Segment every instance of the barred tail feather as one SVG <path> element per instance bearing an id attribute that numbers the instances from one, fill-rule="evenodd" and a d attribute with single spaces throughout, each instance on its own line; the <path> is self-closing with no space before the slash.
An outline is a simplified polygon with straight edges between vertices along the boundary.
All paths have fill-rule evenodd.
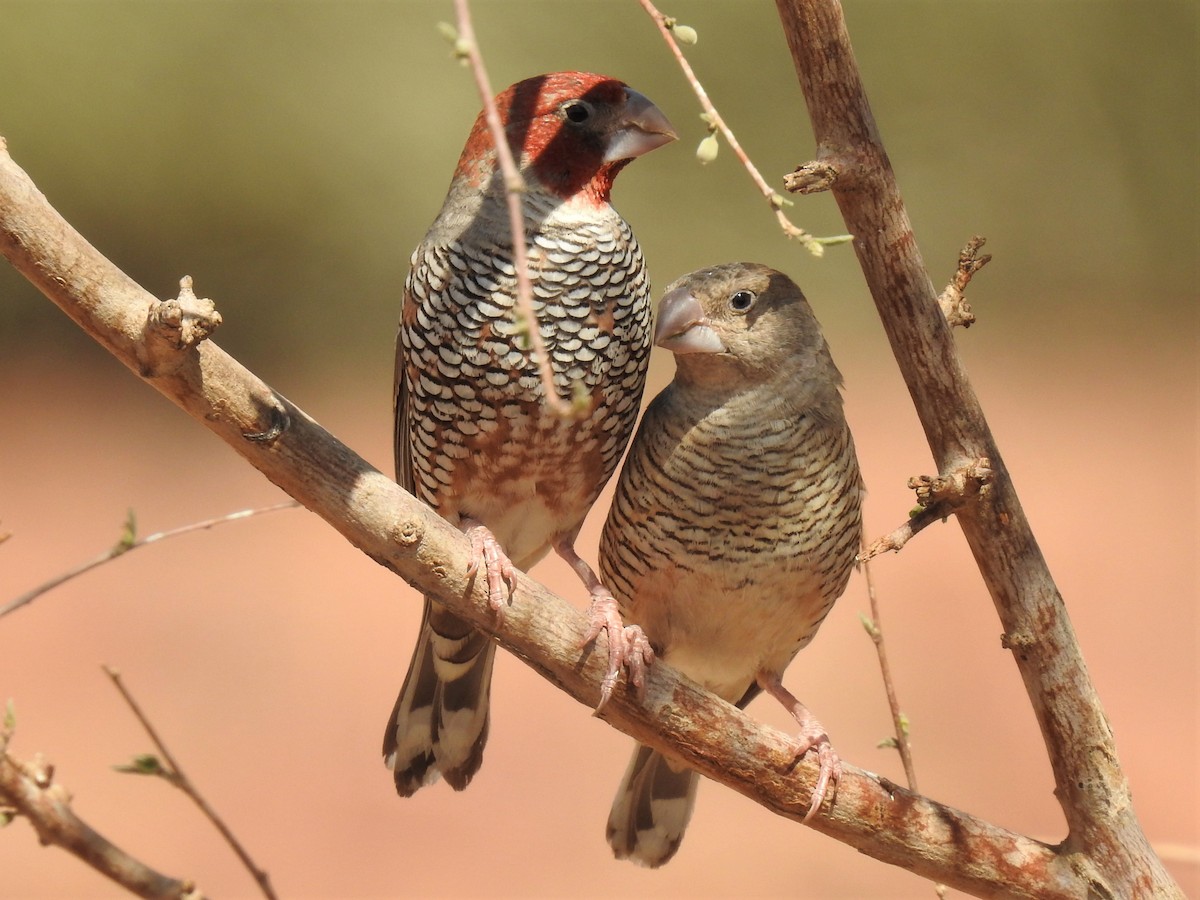
<path id="1" fill-rule="evenodd" d="M 699 775 L 688 768 L 677 768 L 660 754 L 643 745 L 638 745 L 614 800 L 607 826 L 607 837 L 617 859 L 626 859 L 653 868 L 666 863 L 677 851 L 693 811 Z"/>
<path id="2" fill-rule="evenodd" d="M 442 775 L 453 789 L 462 791 L 480 768 L 489 725 L 489 696 L 495 649 L 494 641 L 426 598 L 422 627 L 410 668 L 385 731 L 383 746 L 384 763 L 393 771 L 397 793 L 407 798 Z"/>

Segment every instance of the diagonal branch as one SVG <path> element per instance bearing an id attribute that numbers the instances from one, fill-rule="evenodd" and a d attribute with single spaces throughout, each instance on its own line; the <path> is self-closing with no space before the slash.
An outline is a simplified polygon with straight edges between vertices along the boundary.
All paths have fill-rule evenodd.
<path id="1" fill-rule="evenodd" d="M 704 111 L 703 117 L 713 131 L 720 132 L 770 207 L 785 236 L 796 239 L 814 256 L 822 257 L 826 245 L 847 243 L 851 238 L 848 234 L 829 237 L 817 237 L 793 223 L 783 210 L 784 203 L 791 203 L 770 186 L 743 148 L 733 132 L 710 99 L 675 38 L 673 20 L 659 11 L 651 0 L 638 0 L 643 8 L 655 23 Z"/>
<path id="2" fill-rule="evenodd" d="M 106 839 L 77 816 L 71 808 L 69 793 L 53 780 L 53 766 L 39 758 L 28 763 L 14 758 L 5 750 L 0 756 L 0 797 L 33 826 L 41 843 L 63 848 L 137 896 L 159 900 L 203 900 L 203 895 L 194 883 L 168 877 L 148 867 Z"/>
<path id="3" fill-rule="evenodd" d="M 209 341 L 178 350 L 173 360 L 145 352 L 145 343 L 161 340 L 146 324 L 158 302 L 113 265 L 63 220 L 9 156 L 0 140 L 0 252 L 41 291 L 136 374 L 210 430 L 277 485 L 327 521 L 352 544 L 483 631 L 590 710 L 597 705 L 605 661 L 579 653 L 585 622 L 580 612 L 523 573 L 504 620 L 498 623 L 487 601 L 486 588 L 467 575 L 471 552 L 466 538 Z M 1079 898 L 1088 888 L 1072 863 L 1049 846 L 894 786 L 865 771 L 846 765 L 830 810 L 812 821 L 812 827 L 877 858 L 974 894 L 1031 898 Z M 807 758 L 796 765 L 792 738 L 758 723 L 661 664 L 649 676 L 644 703 L 619 690 L 600 716 L 623 732 L 747 796 L 777 814 L 800 822 L 806 812 L 819 767 Z"/>
<path id="4" fill-rule="evenodd" d="M 1087 881 L 1090 895 L 1114 897 L 1180 897 L 1179 890 L 1153 852 L 1137 820 L 1109 725 L 1080 653 L 1066 610 L 1027 520 L 987 422 L 958 355 L 952 333 L 926 269 L 867 99 L 838 0 L 775 0 L 811 118 L 819 158 L 837 174 L 831 185 L 877 308 L 940 472 L 952 472 L 980 458 L 989 460 L 993 476 L 987 492 L 955 512 L 1005 628 L 1004 645 L 1012 650 L 1045 742 L 1069 833 L 1060 851 Z"/>

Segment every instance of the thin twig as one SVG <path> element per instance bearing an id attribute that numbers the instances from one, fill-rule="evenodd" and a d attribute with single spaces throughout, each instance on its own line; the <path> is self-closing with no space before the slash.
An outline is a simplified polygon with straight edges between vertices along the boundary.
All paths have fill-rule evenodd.
<path id="1" fill-rule="evenodd" d="M 893 721 L 894 743 L 902 762 L 908 787 L 913 793 L 920 793 L 908 733 L 908 722 L 901 710 L 887 654 L 876 588 L 869 561 L 863 560 L 863 569 L 870 609 L 870 622 L 864 620 L 864 625 L 876 648 L 882 678 L 889 708 Z M 948 888 L 944 884 L 934 883 L 934 892 L 940 898 L 946 898 Z M 866 557 L 865 537 L 860 546 L 860 559 Z"/>
<path id="2" fill-rule="evenodd" d="M 656 24 L 663 38 L 670 48 L 702 108 L 706 122 L 721 133 L 754 182 L 759 191 L 769 204 L 784 234 L 801 242 L 809 252 L 818 257 L 823 255 L 825 245 L 848 242 L 852 239 L 849 234 L 831 237 L 817 237 L 792 222 L 783 211 L 784 197 L 769 185 L 742 147 L 734 134 L 711 101 L 679 46 L 672 31 L 674 20 L 660 12 L 650 0 L 639 0 L 640 4 Z"/>
<path id="3" fill-rule="evenodd" d="M 530 279 L 522 197 L 527 188 L 516 163 L 494 100 L 494 96 L 474 32 L 467 0 L 455 0 L 455 6 L 459 39 L 456 45 L 469 62 L 483 106 L 484 115 L 496 149 L 497 158 L 503 177 L 509 214 L 517 292 L 516 307 L 525 323 L 533 358 L 536 362 L 546 402 L 555 413 L 570 418 L 578 413 L 574 405 L 560 396 L 555 385 L 549 357 L 533 303 L 532 287 Z"/>
<path id="4" fill-rule="evenodd" d="M 882 677 L 889 707 L 892 716 L 895 736 L 895 743 L 903 765 L 909 789 L 915 793 L 919 792 L 908 736 L 907 724 L 900 707 L 887 655 L 881 622 L 877 592 L 872 575 L 869 562 L 863 562 L 863 571 L 868 595 L 871 617 L 869 622 L 863 622 L 876 648 Z M 864 539 L 862 549 L 865 555 L 866 545 Z"/>
<path id="5" fill-rule="evenodd" d="M 907 520 L 891 532 L 873 541 L 870 545 L 863 548 L 858 557 L 859 563 L 866 563 L 885 552 L 890 551 L 899 552 L 911 538 L 933 522 L 946 519 L 953 511 L 945 503 L 926 508 L 920 508 Z"/>
<path id="6" fill-rule="evenodd" d="M 252 858 L 212 807 L 205 800 L 186 775 L 134 698 L 123 683 L 120 673 L 107 665 L 102 665 L 103 669 L 123 698 L 167 764 L 167 770 L 164 774 L 166 780 L 184 792 L 210 821 L 230 846 L 258 884 L 264 896 L 271 900 L 278 900 L 271 886 L 268 874 L 257 866 Z"/>
<path id="7" fill-rule="evenodd" d="M 300 504 L 295 501 L 288 501 L 273 506 L 243 510 L 157 533 L 138 539 L 133 536 L 134 525 L 132 510 L 126 522 L 125 533 L 114 546 L 92 559 L 76 566 L 21 595 L 0 608 L 0 618 L 28 604 L 42 595 L 83 574 L 133 550 L 173 537 L 231 522 L 285 509 L 299 508 Z"/>
<path id="8" fill-rule="evenodd" d="M 994 475 L 990 460 L 986 458 L 978 458 L 943 475 L 935 476 L 914 476 L 908 479 L 907 486 L 916 492 L 918 506 L 908 520 L 888 534 L 874 541 L 859 553 L 858 562 L 864 563 L 887 551 L 899 552 L 913 536 L 934 522 L 945 519 L 970 502 L 977 502 L 986 496 Z"/>

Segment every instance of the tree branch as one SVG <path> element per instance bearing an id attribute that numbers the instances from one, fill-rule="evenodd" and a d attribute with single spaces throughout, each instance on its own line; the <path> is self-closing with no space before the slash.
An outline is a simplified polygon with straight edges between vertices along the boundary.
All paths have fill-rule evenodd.
<path id="1" fill-rule="evenodd" d="M 1065 607 L 1034 537 L 980 405 L 957 354 L 948 321 L 939 306 L 866 97 L 838 0 L 775 0 L 813 125 L 819 161 L 827 164 L 836 175 L 830 182 L 882 321 L 940 472 L 951 472 L 984 457 L 990 461 L 993 476 L 988 491 L 955 512 L 1005 628 L 1004 646 L 1012 650 L 1043 736 L 1070 834 L 1057 851 L 1086 882 L 1089 894 L 1102 897 L 1169 897 L 1182 895 L 1151 848 L 1137 820 L 1110 729 L 1080 653 Z"/>
<path id="2" fill-rule="evenodd" d="M 68 792 L 53 780 L 53 766 L 38 757 L 30 764 L 11 757 L 6 748 L 0 758 L 0 796 L 33 826 L 41 843 L 63 848 L 137 896 L 159 900 L 203 900 L 203 895 L 193 883 L 168 877 L 146 866 L 95 831 L 72 811 Z"/>
<path id="3" fill-rule="evenodd" d="M 362 551 L 485 632 L 590 710 L 597 705 L 605 661 L 579 650 L 586 623 L 578 610 L 521 572 L 512 605 L 499 623 L 487 602 L 486 587 L 467 575 L 471 552 L 465 536 L 354 453 L 209 341 L 177 351 L 173 358 L 146 363 L 147 323 L 159 303 L 84 240 L 51 206 L 10 157 L 0 139 L 0 250 L 33 284 L 137 375 L 214 433 L 273 482 L 325 520 Z M 876 858 L 968 892 L 989 896 L 1083 898 L 1088 887 L 1071 863 L 1051 847 L 909 792 L 846 764 L 833 801 L 811 826 Z M 644 703 L 619 690 L 600 715 L 614 727 L 747 796 L 773 812 L 799 822 L 805 814 L 818 771 L 814 760 L 795 761 L 792 738 L 751 719 L 660 663 L 650 674 Z"/>

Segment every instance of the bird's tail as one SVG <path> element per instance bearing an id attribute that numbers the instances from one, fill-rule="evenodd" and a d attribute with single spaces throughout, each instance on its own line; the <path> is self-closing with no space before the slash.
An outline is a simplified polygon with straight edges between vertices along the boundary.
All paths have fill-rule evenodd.
<path id="1" fill-rule="evenodd" d="M 409 670 L 385 732 L 383 743 L 384 763 L 393 771 L 397 792 L 406 798 L 441 776 L 457 791 L 466 787 L 480 767 L 489 724 L 489 697 L 495 645 L 486 635 L 426 597 L 420 636 Z"/>
<path id="2" fill-rule="evenodd" d="M 614 800 L 607 825 L 607 837 L 617 859 L 627 859 L 652 868 L 666 863 L 677 851 L 693 811 L 699 775 L 691 770 L 674 764 L 657 752 L 639 743 Z"/>

